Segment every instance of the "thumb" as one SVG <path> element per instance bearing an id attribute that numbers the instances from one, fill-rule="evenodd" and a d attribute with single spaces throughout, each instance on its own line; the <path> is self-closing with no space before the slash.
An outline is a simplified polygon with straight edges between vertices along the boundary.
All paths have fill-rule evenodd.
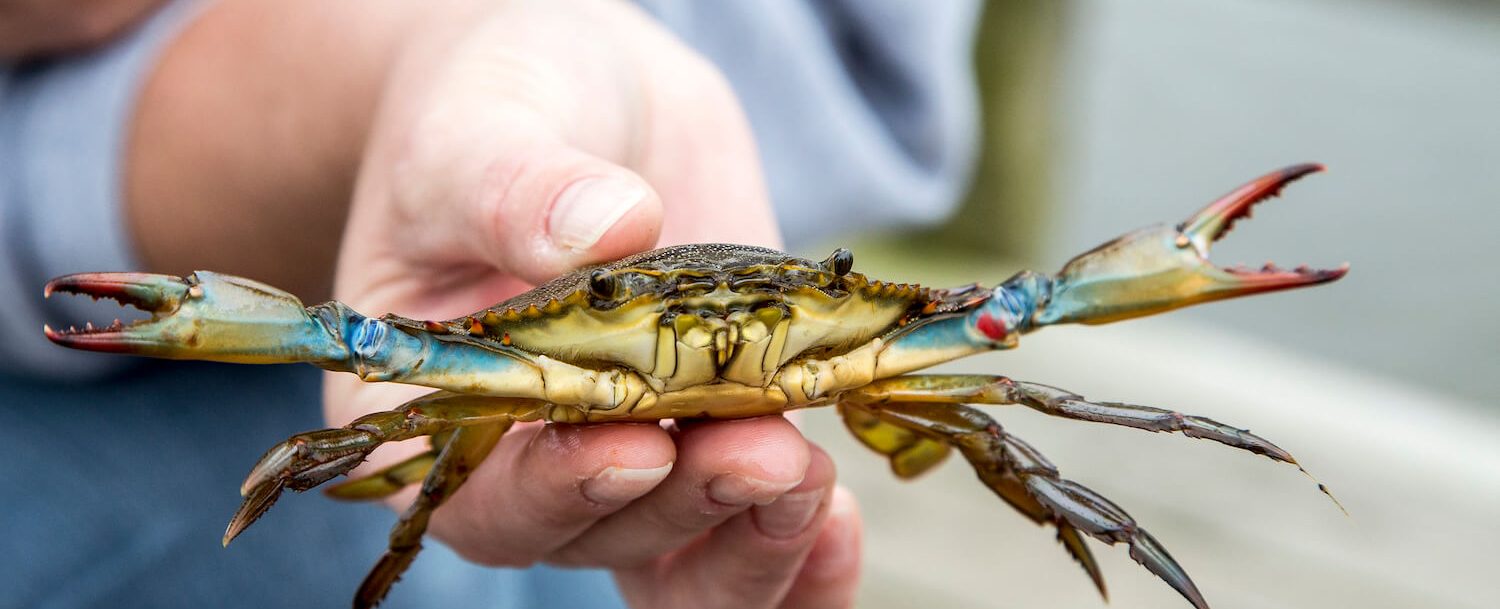
<path id="1" fill-rule="evenodd" d="M 534 285 L 584 265 L 614 259 L 653 247 L 660 233 L 663 219 L 661 196 L 636 173 L 596 155 L 560 134 L 559 121 L 526 105 L 470 91 L 471 82 L 430 88 L 440 99 L 397 100 L 386 109 L 372 139 L 351 215 L 350 235 L 381 235 L 394 246 L 362 245 L 367 239 L 346 240 L 344 257 L 383 247 L 373 258 L 387 257 L 430 269 L 487 267 Z"/>
<path id="2" fill-rule="evenodd" d="M 470 254 L 532 284 L 540 283 L 575 268 L 649 249 L 656 243 L 663 222 L 660 196 L 636 173 L 560 142 L 527 148 L 494 163 L 485 173 L 472 200 L 478 207 L 470 217 L 481 219 L 481 230 L 468 230 Z"/>

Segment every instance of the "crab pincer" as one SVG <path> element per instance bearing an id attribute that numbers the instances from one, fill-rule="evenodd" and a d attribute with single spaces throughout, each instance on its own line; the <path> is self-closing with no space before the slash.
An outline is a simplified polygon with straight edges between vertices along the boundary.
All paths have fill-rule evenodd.
<path id="1" fill-rule="evenodd" d="M 1290 182 L 1324 169 L 1320 164 L 1299 164 L 1268 173 L 1228 193 L 1179 224 L 1154 226 L 1131 232 L 1071 260 L 1052 280 L 1047 302 L 1032 321 L 1040 325 L 1071 322 L 1097 324 L 1153 314 L 1194 304 L 1260 293 L 1312 286 L 1337 280 L 1348 272 L 1348 264 L 1331 269 L 1312 269 L 1303 265 L 1291 270 L 1268 265 L 1259 270 L 1217 267 L 1208 260 L 1213 243 L 1225 237 L 1238 220 L 1249 218 L 1253 206 L 1277 195 Z"/>
<path id="2" fill-rule="evenodd" d="M 242 363 L 337 362 L 348 358 L 347 350 L 339 333 L 337 316 L 321 310 L 306 308 L 292 295 L 256 281 L 201 270 L 186 277 L 141 273 L 81 273 L 55 278 L 43 289 L 46 298 L 59 293 L 110 299 L 150 314 L 150 318 L 128 323 L 116 323 L 108 327 L 60 330 L 44 327 L 47 338 L 60 345 L 87 350 L 143 355 L 160 358 L 205 360 Z"/>

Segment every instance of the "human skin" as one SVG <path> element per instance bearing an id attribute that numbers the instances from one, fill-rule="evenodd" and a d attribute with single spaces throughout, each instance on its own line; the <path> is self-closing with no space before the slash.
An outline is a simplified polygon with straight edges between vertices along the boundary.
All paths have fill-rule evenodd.
<path id="1" fill-rule="evenodd" d="M 81 51 L 103 44 L 141 20 L 165 0 L 0 0 L 0 59 L 19 59 L 55 53 Z"/>
<path id="2" fill-rule="evenodd" d="M 476 310 L 571 268 L 664 244 L 719 241 L 776 245 L 778 240 L 748 126 L 727 84 L 714 69 L 631 5 L 615 0 L 526 3 L 226 0 L 211 7 L 167 47 L 141 94 L 129 142 L 126 172 L 127 213 L 144 265 L 167 273 L 205 267 L 258 278 L 316 300 L 330 293 L 365 313 L 393 312 L 416 318 L 446 318 Z M 520 426 L 432 519 L 431 532 L 471 561 L 520 567 L 538 562 L 611 568 L 632 607 L 835 607 L 851 605 L 859 566 L 859 520 L 851 495 L 835 490 L 832 463 L 780 416 L 738 421 L 699 422 L 667 430 L 655 425 Z M 418 388 L 364 384 L 349 376 L 329 376 L 325 385 L 325 415 L 333 426 L 421 393 Z M 370 466 L 393 461 L 419 447 L 406 445 L 376 454 Z M 398 510 L 412 497 L 409 491 L 391 502 Z"/>

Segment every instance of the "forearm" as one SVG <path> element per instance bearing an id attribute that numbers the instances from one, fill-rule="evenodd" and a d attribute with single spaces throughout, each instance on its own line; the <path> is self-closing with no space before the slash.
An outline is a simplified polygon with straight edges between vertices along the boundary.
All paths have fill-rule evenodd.
<path id="1" fill-rule="evenodd" d="M 329 294 L 334 261 L 364 143 L 387 70 L 399 48 L 436 10 L 428 3 L 333 0 L 311 3 L 292 0 L 225 0 L 210 7 L 166 48 L 141 93 L 128 140 L 124 170 L 126 215 L 140 259 L 151 270 L 175 273 L 204 268 L 245 275 L 283 286 L 310 300 Z"/>

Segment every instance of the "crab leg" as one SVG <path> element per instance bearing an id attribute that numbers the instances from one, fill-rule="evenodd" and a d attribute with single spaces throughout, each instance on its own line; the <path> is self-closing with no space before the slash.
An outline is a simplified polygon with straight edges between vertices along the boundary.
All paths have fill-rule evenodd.
<path id="1" fill-rule="evenodd" d="M 410 565 L 421 548 L 421 541 L 426 531 L 432 512 L 464 484 L 469 475 L 490 452 L 510 425 L 510 420 L 494 423 L 461 427 L 453 431 L 450 438 L 440 451 L 416 499 L 401 516 L 391 532 L 388 550 L 380 559 L 362 582 L 356 594 L 353 605 L 357 609 L 373 608 L 380 603 L 396 580 Z"/>
<path id="2" fill-rule="evenodd" d="M 395 494 L 407 486 L 420 482 L 429 474 L 438 455 L 451 437 L 452 432 L 442 432 L 429 436 L 430 449 L 369 474 L 354 478 L 326 488 L 324 492 L 328 497 L 348 501 L 359 501 L 380 499 Z"/>
<path id="3" fill-rule="evenodd" d="M 435 392 L 410 401 L 394 410 L 373 413 L 359 418 L 343 428 L 321 430 L 299 434 L 270 449 L 255 466 L 242 485 L 243 503 L 227 527 L 223 540 L 226 545 L 269 509 L 286 487 L 300 492 L 317 486 L 356 467 L 377 447 L 383 443 L 452 431 L 473 425 L 504 424 L 541 419 L 551 406 L 538 400 L 487 397 L 441 392 Z"/>
<path id="4" fill-rule="evenodd" d="M 980 479 L 1005 501 L 1035 520 L 1052 522 L 1059 527 L 1059 538 L 1104 593 L 1104 587 L 1097 566 L 1077 535 L 1079 530 L 1109 545 L 1124 542 L 1130 547 L 1130 557 L 1165 581 L 1198 609 L 1207 609 L 1208 605 L 1190 578 L 1162 546 L 1119 507 L 1085 487 L 1059 477 L 1058 470 L 1030 445 L 1004 432 L 996 421 L 976 409 L 962 405 L 908 402 L 888 402 L 876 404 L 844 403 L 847 409 L 860 410 L 877 417 L 883 422 L 949 443 L 960 451 L 974 468 Z"/>
<path id="5" fill-rule="evenodd" d="M 852 405 L 841 403 L 837 406 L 842 419 L 849 430 L 862 444 L 889 459 L 894 474 L 903 479 L 915 478 L 943 462 L 951 453 L 951 446 L 945 441 L 882 421 L 877 415 Z"/>
<path id="6" fill-rule="evenodd" d="M 1207 418 L 1154 407 L 1114 402 L 1091 402 L 1081 396 L 1060 388 L 990 375 L 907 375 L 880 380 L 845 394 L 844 399 L 858 403 L 905 402 L 1003 404 L 1020 404 L 1051 416 L 1124 426 L 1155 432 L 1176 432 L 1194 438 L 1207 439 L 1293 465 L 1315 482 L 1320 490 L 1343 512 L 1343 507 L 1326 486 L 1318 481 L 1288 452 L 1269 441 L 1244 429 L 1237 428 Z"/>
<path id="7" fill-rule="evenodd" d="M 1207 439 L 1298 466 L 1292 455 L 1269 441 L 1249 432 L 1205 418 L 1164 409 L 1114 402 L 1090 402 L 1081 396 L 1059 388 L 989 375 L 908 375 L 879 381 L 845 394 L 846 399 L 862 403 L 901 402 L 1019 404 L 1052 416 L 1125 426 L 1155 432 L 1177 432 L 1195 438 Z"/>
<path id="8" fill-rule="evenodd" d="M 910 479 L 928 471 L 946 459 L 952 448 L 947 439 L 937 438 L 924 431 L 915 431 L 906 426 L 883 421 L 878 414 L 855 404 L 839 403 L 838 410 L 849 431 L 864 445 L 889 459 L 893 472 L 902 479 Z M 1085 570 L 1103 597 L 1107 598 L 1107 590 L 1096 561 L 1077 530 L 1062 519 L 1053 516 L 1035 499 L 1028 495 L 1017 477 L 1012 474 L 993 479 L 991 488 L 1008 504 L 1038 525 L 1053 524 L 1058 528 L 1058 539 Z"/>

